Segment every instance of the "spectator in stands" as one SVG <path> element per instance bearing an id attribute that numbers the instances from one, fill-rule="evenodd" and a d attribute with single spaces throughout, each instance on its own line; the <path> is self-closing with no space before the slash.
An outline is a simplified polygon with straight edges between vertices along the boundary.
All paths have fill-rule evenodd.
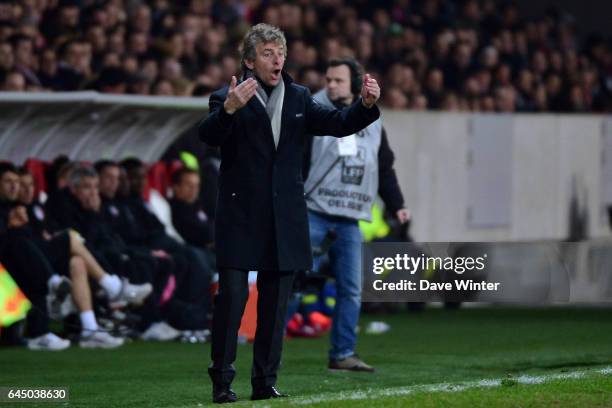
<path id="1" fill-rule="evenodd" d="M 5 76 L 14 69 L 14 56 L 12 47 L 9 42 L 0 42 L 0 78 Z"/>
<path id="2" fill-rule="evenodd" d="M 10 92 L 22 92 L 26 90 L 26 81 L 24 77 L 20 72 L 16 71 L 11 71 L 6 74 L 2 83 L 0 90 Z"/>
<path id="3" fill-rule="evenodd" d="M 444 80 L 444 74 L 442 70 L 438 68 L 431 68 L 426 75 L 424 91 L 428 101 L 430 109 L 440 109 L 445 95 Z"/>
<path id="4" fill-rule="evenodd" d="M 200 187 L 200 176 L 198 172 L 184 167 L 176 171 L 173 175 L 173 197 L 169 200 L 172 211 L 172 220 L 173 224 L 183 239 L 188 243 L 203 250 L 207 250 L 211 247 L 213 240 L 213 236 L 212 225 L 208 216 L 204 210 L 198 199 Z"/>
<path id="5" fill-rule="evenodd" d="M 103 68 L 95 82 L 93 84 L 93 88 L 99 92 L 103 93 L 118 94 L 125 94 L 127 91 L 128 84 L 130 80 L 130 76 L 123 68 L 117 67 L 107 67 Z"/>
<path id="6" fill-rule="evenodd" d="M 55 51 L 52 49 L 46 49 L 41 52 L 40 58 L 40 62 L 38 71 L 37 75 L 40 80 L 42 86 L 46 89 L 50 90 L 54 90 L 59 88 L 59 83 L 56 78 L 57 72 L 57 57 Z"/>
<path id="7" fill-rule="evenodd" d="M 416 111 L 423 111 L 427 110 L 428 105 L 428 101 L 426 96 L 422 94 L 416 94 L 411 98 L 410 105 L 410 109 Z"/>
<path id="8" fill-rule="evenodd" d="M 61 60 L 58 66 L 56 75 L 56 79 L 58 86 L 57 90 L 64 91 L 73 91 L 81 89 L 87 80 L 91 79 L 91 47 L 83 40 L 69 40 L 60 47 Z"/>
<path id="9" fill-rule="evenodd" d="M 398 88 L 391 88 L 385 90 L 382 98 L 384 105 L 391 109 L 406 109 L 409 105 L 409 101 L 407 96 Z"/>
<path id="10" fill-rule="evenodd" d="M 80 31 L 79 23 L 81 15 L 80 10 L 80 2 L 77 0 L 62 0 L 56 3 L 56 8 L 48 7 L 41 23 L 41 30 L 47 39 L 52 43 L 62 38 L 75 37 L 79 35 Z"/>
<path id="11" fill-rule="evenodd" d="M 501 86 L 495 90 L 495 98 L 496 110 L 500 112 L 514 112 L 516 108 L 516 93 L 513 87 L 509 86 Z"/>
<path id="12" fill-rule="evenodd" d="M 155 83 L 152 87 L 152 94 L 158 96 L 174 96 L 175 92 L 171 82 L 165 79 L 162 79 Z"/>
<path id="13" fill-rule="evenodd" d="M 291 50 L 286 69 L 315 92 L 322 87 L 320 69 L 333 57 L 354 56 L 372 72 L 381 72 L 388 92 L 384 100 L 390 107 L 422 109 L 426 101 L 428 109 L 440 109 L 445 95 L 453 91 L 459 110 L 488 110 L 495 107 L 496 87 L 513 88 L 517 97 L 517 109 L 521 111 L 612 111 L 612 87 L 610 77 L 611 44 L 598 35 L 588 36 L 582 44 L 576 34 L 581 23 L 561 13 L 548 13 L 530 20 L 523 19 L 517 7 L 502 2 L 469 0 L 459 4 L 450 0 L 353 4 L 345 0 L 336 0 L 332 14 L 327 4 L 277 4 L 273 2 L 238 2 L 230 5 L 196 1 L 180 3 L 162 2 L 135 3 L 113 2 L 91 5 L 74 0 L 27 2 L 20 7 L 23 13 L 16 13 L 8 6 L 5 20 L 0 22 L 0 85 L 8 73 L 16 70 L 24 76 L 26 86 L 11 89 L 34 91 L 44 88 L 55 90 L 78 90 L 97 77 L 104 68 L 115 67 L 130 73 L 140 72 L 148 77 L 148 86 L 141 80 L 130 93 L 186 96 L 199 84 L 215 90 L 228 81 L 239 67 L 233 54 L 245 26 L 262 21 L 280 25 L 287 33 Z M 495 77 L 495 82 L 481 87 L 482 94 L 478 99 L 468 93 L 468 82 L 476 72 Z M 537 97 L 524 101 L 520 72 L 527 69 L 533 73 L 533 89 L 538 89 Z M 443 75 L 443 90 L 430 90 L 428 85 L 439 80 L 438 69 Z M 403 72 L 411 70 L 413 78 L 405 82 Z M 545 94 L 539 87 L 543 84 L 551 88 Z M 553 73 L 558 79 L 548 80 Z M 395 66 L 406 67 L 398 71 Z"/>
<path id="14" fill-rule="evenodd" d="M 42 84 L 35 71 L 37 63 L 34 53 L 34 41 L 28 36 L 21 34 L 17 34 L 11 37 L 11 44 L 12 42 L 15 58 L 15 69 L 23 75 L 29 85 L 39 90 Z"/>

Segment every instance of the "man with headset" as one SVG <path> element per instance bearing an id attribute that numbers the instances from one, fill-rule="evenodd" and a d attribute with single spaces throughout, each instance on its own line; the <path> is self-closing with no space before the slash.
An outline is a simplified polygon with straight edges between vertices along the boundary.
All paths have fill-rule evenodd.
<path id="1" fill-rule="evenodd" d="M 304 164 L 304 174 L 306 178 L 304 189 L 307 201 L 312 246 L 320 245 L 329 230 L 335 230 L 337 239 L 329 250 L 332 271 L 335 275 L 337 295 L 332 327 L 328 369 L 336 371 L 360 371 L 373 372 L 374 368 L 362 361 L 355 353 L 357 324 L 359 319 L 362 281 L 361 276 L 361 237 L 358 220 L 370 220 L 371 207 L 378 193 L 390 212 L 402 223 L 409 221 L 410 213 L 404 206 L 404 201 L 393 166 L 394 156 L 390 148 L 381 120 L 377 119 L 367 127 L 348 137 L 341 139 L 330 137 L 310 138 L 310 149 L 306 149 Z M 358 98 L 362 84 L 360 68 L 354 59 L 331 60 L 326 71 L 326 87 L 312 97 L 320 104 L 327 107 L 341 109 L 353 103 Z"/>

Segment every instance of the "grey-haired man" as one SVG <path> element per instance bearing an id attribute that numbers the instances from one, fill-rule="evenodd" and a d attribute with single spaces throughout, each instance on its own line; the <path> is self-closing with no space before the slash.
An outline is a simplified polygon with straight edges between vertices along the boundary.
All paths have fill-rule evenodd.
<path id="1" fill-rule="evenodd" d="M 245 35 L 242 48 L 242 63 L 244 74 L 240 83 L 233 77 L 230 85 L 213 93 L 209 101 L 210 113 L 199 125 L 200 138 L 211 146 L 220 146 L 222 159 L 220 174 L 215 236 L 219 271 L 219 291 L 215 304 L 212 332 L 212 363 L 208 370 L 213 382 L 213 402 L 235 402 L 237 397 L 230 387 L 235 374 L 233 366 L 236 355 L 237 335 L 248 294 L 248 270 L 258 270 L 258 314 L 251 379 L 253 400 L 266 399 L 286 396 L 275 389 L 278 368 L 280 363 L 287 304 L 295 271 L 312 268 L 312 260 L 302 174 L 302 161 L 307 135 L 348 136 L 366 127 L 381 115 L 375 104 L 381 93 L 375 80 L 366 75 L 359 100 L 342 111 L 315 103 L 306 87 L 295 84 L 283 70 L 287 48 L 284 34 L 278 28 L 265 24 L 257 24 Z"/>

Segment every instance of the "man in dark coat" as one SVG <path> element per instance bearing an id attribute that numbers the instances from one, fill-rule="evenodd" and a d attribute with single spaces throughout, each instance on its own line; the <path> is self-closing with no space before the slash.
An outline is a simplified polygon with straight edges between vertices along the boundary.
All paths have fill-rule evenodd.
<path id="1" fill-rule="evenodd" d="M 342 111 L 316 104 L 306 87 L 295 84 L 283 70 L 287 50 L 285 36 L 277 27 L 258 23 L 245 36 L 242 49 L 242 62 L 245 73 L 239 86 L 234 76 L 230 85 L 212 94 L 209 101 L 210 113 L 199 125 L 200 138 L 207 143 L 221 148 L 221 163 L 218 202 L 215 224 L 215 234 L 219 275 L 219 289 L 213 319 L 212 363 L 208 370 L 213 382 L 213 402 L 233 402 L 237 397 L 230 388 L 235 372 L 232 365 L 236 352 L 237 333 L 248 294 L 248 270 L 258 270 L 258 316 L 251 383 L 253 390 L 251 399 L 265 399 L 285 396 L 274 388 L 280 360 L 287 302 L 295 271 L 312 268 L 308 223 L 301 171 L 306 135 L 332 135 L 338 137 L 348 136 L 366 127 L 381 115 L 375 104 L 381 92 L 375 80 L 366 74 L 360 99 Z"/>

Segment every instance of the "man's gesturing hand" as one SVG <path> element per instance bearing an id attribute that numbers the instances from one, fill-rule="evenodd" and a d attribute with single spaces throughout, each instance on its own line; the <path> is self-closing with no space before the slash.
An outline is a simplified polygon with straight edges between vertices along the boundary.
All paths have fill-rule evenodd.
<path id="1" fill-rule="evenodd" d="M 380 89 L 378 84 L 376 80 L 368 74 L 365 74 L 364 78 L 361 92 L 362 100 L 364 105 L 369 108 L 373 106 L 380 97 Z"/>
<path id="2" fill-rule="evenodd" d="M 228 114 L 232 114 L 247 104 L 250 99 L 254 96 L 258 85 L 256 80 L 252 78 L 249 78 L 237 86 L 237 80 L 235 76 L 232 77 L 227 97 L 224 103 L 224 109 Z"/>

